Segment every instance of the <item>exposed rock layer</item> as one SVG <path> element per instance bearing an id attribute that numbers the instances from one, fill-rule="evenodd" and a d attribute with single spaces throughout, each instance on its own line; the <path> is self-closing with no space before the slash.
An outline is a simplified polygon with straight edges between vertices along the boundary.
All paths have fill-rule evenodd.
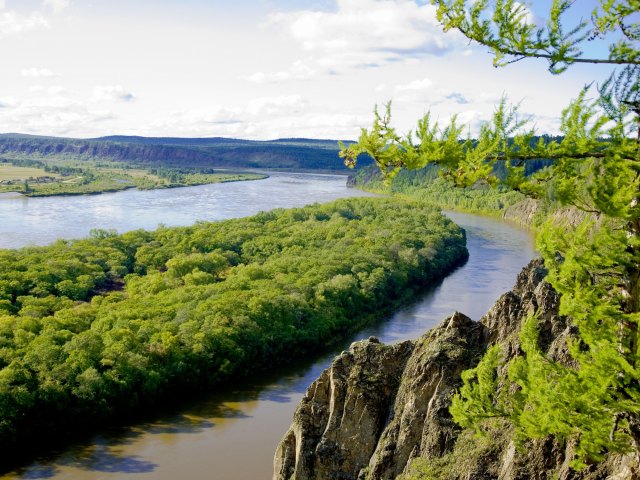
<path id="1" fill-rule="evenodd" d="M 276 452 L 274 479 L 281 480 L 341 479 L 346 480 L 393 479 L 407 472 L 412 459 L 418 457 L 439 459 L 448 454 L 459 456 L 455 468 L 446 469 L 445 477 L 424 477 L 431 478 L 516 480 L 521 479 L 633 479 L 638 466 L 634 456 L 613 456 L 606 462 L 576 474 L 569 466 L 572 456 L 572 444 L 565 445 L 552 438 L 531 442 L 524 451 L 516 450 L 509 427 L 505 424 L 491 432 L 494 438 L 481 440 L 455 426 L 448 411 L 452 394 L 461 383 L 460 372 L 475 365 L 488 346 L 500 342 L 508 356 L 514 356 L 520 351 L 518 333 L 522 323 L 530 314 L 537 312 L 540 323 L 540 346 L 556 360 L 567 364 L 571 361 L 566 351 L 566 340 L 573 332 L 558 312 L 558 294 L 543 280 L 546 273 L 540 260 L 535 260 L 520 273 L 513 290 L 504 294 L 487 314 L 477 323 L 457 312 L 416 341 L 386 346 L 373 339 L 354 343 L 348 352 L 343 352 L 310 388 L 295 413 L 292 427 L 283 439 Z"/>

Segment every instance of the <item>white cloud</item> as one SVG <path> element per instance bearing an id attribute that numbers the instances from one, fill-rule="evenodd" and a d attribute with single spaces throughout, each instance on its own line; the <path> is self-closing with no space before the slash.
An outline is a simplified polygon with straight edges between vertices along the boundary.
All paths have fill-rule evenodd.
<path id="1" fill-rule="evenodd" d="M 264 120 L 256 123 L 256 127 L 253 136 L 261 138 L 277 138 L 292 137 L 338 139 L 356 138 L 362 126 L 371 124 L 370 114 L 343 113 L 336 111 L 329 111 L 321 106 L 317 106 L 308 112 L 294 116 L 283 117 L 272 121 Z"/>
<path id="2" fill-rule="evenodd" d="M 520 117 L 524 119 L 528 118 L 531 120 L 527 127 L 533 127 L 540 133 L 559 134 L 560 132 L 561 121 L 559 116 L 542 115 L 529 112 L 521 112 Z"/>
<path id="3" fill-rule="evenodd" d="M 210 122 L 212 116 L 219 119 L 217 111 L 222 113 L 225 109 L 216 109 L 210 112 L 180 112 L 158 121 L 132 133 L 143 135 L 215 136 L 242 138 L 269 139 L 292 137 L 321 138 L 354 138 L 359 131 L 361 126 L 370 123 L 370 114 L 362 115 L 341 113 L 316 106 L 311 110 L 293 115 L 285 114 L 274 116 L 253 115 L 246 111 L 240 112 L 235 112 L 235 121 L 226 122 L 222 121 Z"/>
<path id="4" fill-rule="evenodd" d="M 104 102 L 121 101 L 128 102 L 133 101 L 136 97 L 135 93 L 125 89 L 122 85 L 103 85 L 94 87 L 92 100 L 96 102 Z"/>
<path id="5" fill-rule="evenodd" d="M 534 13 L 529 7 L 529 6 L 524 3 L 519 2 L 515 1 L 513 6 L 515 11 L 516 9 L 520 10 L 523 15 L 523 20 L 525 24 L 532 25 L 541 26 L 544 22 L 544 20 L 536 15 Z"/>
<path id="6" fill-rule="evenodd" d="M 247 77 L 245 79 L 251 82 L 260 84 L 265 83 L 275 83 L 290 80 L 305 80 L 314 77 L 318 72 L 301 61 L 295 61 L 287 70 L 271 73 L 258 72 Z"/>
<path id="7" fill-rule="evenodd" d="M 304 11 L 275 13 L 270 15 L 267 24 L 281 29 L 301 45 L 304 50 L 318 55 L 317 64 L 330 69 L 339 69 L 347 67 L 366 68 L 375 67 L 392 62 L 430 55 L 442 55 L 463 44 L 460 36 L 453 33 L 445 35 L 435 17 L 435 7 L 429 4 L 420 5 L 410 0 L 337 0 L 337 8 L 336 12 Z"/>
<path id="8" fill-rule="evenodd" d="M 72 97 L 62 87 L 34 87 L 30 92 L 35 95 L 25 99 L 0 99 L 0 131 L 15 131 L 49 135 L 66 135 L 77 132 L 79 128 L 91 129 L 101 122 L 114 118 L 110 112 L 90 109 L 86 103 Z"/>
<path id="9" fill-rule="evenodd" d="M 443 104 L 465 104 L 470 103 L 465 94 L 452 88 L 439 85 L 429 78 L 424 78 L 391 87 L 383 84 L 377 87 L 376 91 L 390 98 L 395 102 L 414 104 L 420 104 L 427 108 L 434 105 Z"/>
<path id="10" fill-rule="evenodd" d="M 258 116 L 266 115 L 270 116 L 288 114 L 296 114 L 301 112 L 306 105 L 307 102 L 303 99 L 301 95 L 293 94 L 295 95 L 285 95 L 273 97 L 264 97 L 251 100 L 246 107 L 246 111 L 250 114 Z"/>
<path id="11" fill-rule="evenodd" d="M 0 0 L 0 38 L 6 37 L 27 32 L 41 28 L 45 28 L 50 26 L 48 15 L 44 15 L 42 11 L 33 11 L 29 13 L 22 13 L 16 10 L 6 10 L 6 0 Z M 42 0 L 42 7 L 49 10 L 54 13 L 58 13 L 66 9 L 70 5 L 70 0 Z"/>
<path id="12" fill-rule="evenodd" d="M 421 80 L 415 80 L 409 83 L 397 85 L 394 89 L 395 94 L 401 94 L 404 92 L 419 92 L 428 91 L 433 89 L 434 85 L 433 81 L 428 78 L 425 78 Z"/>
<path id="13" fill-rule="evenodd" d="M 263 139 L 270 139 L 288 137 L 326 138 L 355 138 L 362 126 L 370 123 L 370 111 L 362 114 L 344 113 L 340 105 L 331 106 L 326 104 L 311 102 L 300 95 L 285 95 L 272 97 L 262 97 L 250 100 L 244 106 L 228 108 L 218 106 L 208 109 L 177 112 L 136 130 L 133 134 L 148 135 L 211 136 Z"/>
<path id="14" fill-rule="evenodd" d="M 0 108 L 4 109 L 5 108 L 11 108 L 16 106 L 19 102 L 16 98 L 11 96 L 12 97 L 4 97 L 0 98 Z"/>
<path id="15" fill-rule="evenodd" d="M 70 0 L 43 0 L 42 4 L 46 8 L 51 9 L 54 13 L 58 13 L 66 9 L 70 4 Z"/>
<path id="16" fill-rule="evenodd" d="M 48 26 L 49 24 L 46 18 L 39 13 L 34 13 L 27 15 L 23 15 L 13 11 L 2 11 L 0 14 L 0 38 L 23 33 L 39 28 Z"/>
<path id="17" fill-rule="evenodd" d="M 497 105 L 502 99 L 503 95 L 496 92 L 481 92 L 473 96 L 476 103 L 483 103 L 493 105 Z"/>
<path id="18" fill-rule="evenodd" d="M 69 94 L 68 90 L 64 87 L 59 85 L 51 86 L 36 85 L 30 87 L 29 90 L 30 93 L 43 94 L 51 96 Z"/>
<path id="19" fill-rule="evenodd" d="M 135 134 L 150 135 L 185 136 L 235 136 L 243 134 L 246 128 L 246 123 L 239 109 L 230 109 L 218 106 L 211 107 L 213 108 L 183 111 L 174 113 L 159 119 L 142 129 L 136 130 Z"/>
<path id="20" fill-rule="evenodd" d="M 465 125 L 469 127 L 472 135 L 476 135 L 479 130 L 481 125 L 482 124 L 490 120 L 491 116 L 490 112 L 476 110 L 474 109 L 468 109 L 470 110 L 465 110 L 459 113 L 457 117 L 458 125 Z"/>
<path id="21" fill-rule="evenodd" d="M 23 77 L 32 78 L 49 78 L 57 76 L 55 73 L 48 69 L 43 68 L 29 67 L 31 68 L 22 69 L 20 73 Z"/>

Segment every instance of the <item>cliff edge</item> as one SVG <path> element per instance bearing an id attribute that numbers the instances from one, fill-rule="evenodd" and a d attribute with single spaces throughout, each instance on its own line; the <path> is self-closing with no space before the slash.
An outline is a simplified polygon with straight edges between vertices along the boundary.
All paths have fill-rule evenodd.
<path id="1" fill-rule="evenodd" d="M 573 457 L 572 442 L 561 442 L 551 437 L 529 442 L 525 449 L 516 449 L 511 428 L 506 423 L 496 422 L 485 437 L 478 437 L 454 424 L 448 410 L 452 396 L 461 383 L 461 372 L 476 365 L 488 347 L 499 342 L 508 356 L 519 355 L 520 347 L 518 333 L 522 323 L 531 313 L 538 312 L 540 324 L 540 346 L 552 359 L 565 363 L 572 362 L 566 350 L 566 341 L 573 333 L 572 328 L 558 313 L 558 295 L 544 279 L 546 272 L 541 260 L 534 260 L 519 274 L 514 288 L 503 295 L 486 315 L 476 322 L 457 312 L 417 340 L 385 346 L 374 338 L 352 344 L 349 350 L 338 356 L 333 363 L 309 388 L 295 413 L 292 425 L 277 448 L 274 463 L 274 480 L 306 480 L 321 479 L 362 480 L 408 478 L 472 480 L 477 479 L 515 480 L 528 479 L 593 480 L 597 479 L 628 480 L 639 478 L 637 455 L 612 456 L 604 463 L 592 465 L 578 473 L 568 466 Z"/>

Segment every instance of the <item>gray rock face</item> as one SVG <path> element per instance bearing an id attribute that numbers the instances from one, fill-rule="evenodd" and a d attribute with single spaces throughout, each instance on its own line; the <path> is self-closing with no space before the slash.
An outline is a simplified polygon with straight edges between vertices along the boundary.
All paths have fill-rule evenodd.
<path id="1" fill-rule="evenodd" d="M 344 352 L 334 360 L 333 365 L 322 373 L 321 377 L 312 384 L 295 413 L 294 425 L 285 436 L 276 455 L 276 468 L 279 478 L 295 478 L 300 479 L 323 478 L 348 479 L 367 465 L 376 446 L 396 394 L 402 373 L 413 350 L 412 342 L 405 342 L 392 346 L 384 346 L 374 339 L 363 342 L 354 343 L 348 352 Z"/>
<path id="2" fill-rule="evenodd" d="M 638 466 L 636 455 L 613 456 L 606 462 L 578 473 L 569 468 L 573 445 L 565 445 L 552 438 L 531 442 L 524 451 L 516 450 L 511 429 L 506 425 L 492 433 L 494 437 L 486 446 L 454 423 L 448 410 L 452 396 L 461 383 L 461 372 L 476 365 L 488 346 L 500 342 L 510 357 L 520 352 L 518 333 L 523 321 L 536 311 L 540 322 L 540 345 L 553 359 L 567 364 L 571 362 L 566 349 L 566 340 L 573 332 L 564 319 L 558 315 L 558 295 L 544 279 L 546 272 L 540 260 L 533 260 L 519 275 L 513 290 L 504 294 L 480 321 L 476 322 L 457 312 L 417 340 L 386 346 L 373 339 L 357 342 L 335 359 L 333 364 L 310 387 L 295 414 L 292 426 L 277 449 L 274 465 L 274 480 L 340 479 L 345 480 L 394 479 L 407 472 L 412 459 L 418 457 L 438 459 L 452 453 L 459 455 L 458 468 L 449 470 L 445 477 L 424 477 L 428 478 L 517 480 L 522 479 L 600 479 L 631 480 Z"/>

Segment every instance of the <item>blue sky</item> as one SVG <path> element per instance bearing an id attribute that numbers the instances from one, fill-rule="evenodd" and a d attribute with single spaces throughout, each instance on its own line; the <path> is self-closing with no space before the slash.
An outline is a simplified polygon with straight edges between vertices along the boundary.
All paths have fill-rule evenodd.
<path id="1" fill-rule="evenodd" d="M 356 138 L 360 127 L 369 125 L 374 104 L 393 99 L 395 121 L 401 131 L 411 128 L 428 109 L 443 120 L 456 113 L 474 128 L 489 116 L 503 93 L 520 104 L 523 115 L 532 115 L 540 132 L 556 132 L 560 111 L 585 83 L 604 80 L 611 71 L 608 67 L 577 65 L 559 77 L 547 73 L 545 61 L 523 61 L 503 69 L 494 69 L 485 47 L 472 46 L 457 33 L 444 34 L 435 20 L 432 6 L 407 0 L 234 0 L 0 0 L 0 59 L 4 68 L 0 83 L 0 131 L 84 137 L 118 134 L 162 136 L 222 136 L 263 139 L 300 136 L 316 138 Z M 577 0 L 574 14 L 588 18 L 593 4 Z M 533 14 L 542 14 L 546 3 L 534 1 Z"/>

